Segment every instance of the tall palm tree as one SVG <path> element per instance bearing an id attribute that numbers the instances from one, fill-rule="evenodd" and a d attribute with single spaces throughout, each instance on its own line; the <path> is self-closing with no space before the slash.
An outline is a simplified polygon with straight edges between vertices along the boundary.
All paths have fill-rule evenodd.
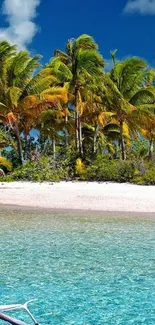
<path id="1" fill-rule="evenodd" d="M 57 105 L 58 103 L 67 101 L 67 93 L 66 89 L 55 87 L 55 78 L 51 74 L 51 70 L 47 68 L 34 75 L 34 72 L 40 65 L 38 61 L 40 57 L 38 56 L 31 58 L 28 52 L 22 51 L 17 53 L 6 62 L 4 71 L 2 75 L 0 75 L 0 86 L 1 90 L 0 97 L 0 110 L 6 121 L 13 132 L 17 140 L 18 150 L 20 162 L 24 162 L 21 139 L 20 135 L 22 130 L 24 132 L 26 137 L 37 119 L 38 116 L 41 111 L 52 105 Z M 3 83 L 3 79 L 5 79 L 5 84 Z"/>
<path id="2" fill-rule="evenodd" d="M 70 39 L 66 46 L 66 53 L 58 50 L 55 51 L 55 57 L 51 60 L 50 65 L 55 70 L 55 74 L 60 77 L 60 83 L 65 81 L 69 83 L 70 103 L 74 108 L 75 114 L 75 133 L 76 147 L 78 154 L 82 154 L 82 130 L 81 117 L 83 113 L 83 101 L 84 103 L 91 93 L 94 93 L 101 83 L 102 77 L 102 72 L 104 65 L 104 61 L 101 55 L 99 54 L 97 45 L 91 36 L 86 35 L 82 35 L 76 39 Z"/>
<path id="3" fill-rule="evenodd" d="M 147 64 L 145 61 L 136 57 L 132 57 L 121 62 L 116 63 L 110 72 L 104 75 L 104 103 L 108 110 L 115 112 L 115 119 L 118 121 L 120 130 L 120 143 L 122 155 L 122 159 L 125 160 L 126 158 L 126 152 L 124 134 L 124 128 L 128 128 L 131 133 L 133 137 L 140 133 L 140 126 L 146 119 L 147 114 L 147 123 L 152 123 L 154 116 L 153 111 L 155 107 L 154 101 L 155 99 L 155 88 L 151 83 L 154 76 L 154 71 L 148 69 Z"/>

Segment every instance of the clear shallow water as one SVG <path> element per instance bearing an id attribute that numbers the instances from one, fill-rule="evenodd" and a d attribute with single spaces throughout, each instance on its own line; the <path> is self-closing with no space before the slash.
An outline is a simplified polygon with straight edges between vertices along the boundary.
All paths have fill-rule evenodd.
<path id="1" fill-rule="evenodd" d="M 0 304 L 22 303 L 30 299 L 35 298 L 39 299 L 30 306 L 39 323 L 54 325 L 58 324 L 95 325 L 107 324 L 112 325 L 142 324 L 155 325 L 155 219 L 145 219 L 101 217 L 58 216 L 51 213 L 26 212 L 1 210 L 0 217 Z M 21 318 L 27 320 L 24 313 L 20 313 Z"/>

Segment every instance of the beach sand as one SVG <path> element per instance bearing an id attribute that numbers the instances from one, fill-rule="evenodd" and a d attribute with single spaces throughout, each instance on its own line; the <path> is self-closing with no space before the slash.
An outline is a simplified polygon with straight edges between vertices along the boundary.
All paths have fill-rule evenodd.
<path id="1" fill-rule="evenodd" d="M 155 186 L 141 186 L 129 184 L 108 183 L 86 182 L 71 182 L 49 183 L 14 182 L 10 183 L 0 183 L 0 206 L 17 206 L 33 208 L 45 208 L 64 211 L 71 210 L 97 211 L 102 212 L 115 211 L 142 213 L 151 213 L 151 215 L 155 214 Z"/>

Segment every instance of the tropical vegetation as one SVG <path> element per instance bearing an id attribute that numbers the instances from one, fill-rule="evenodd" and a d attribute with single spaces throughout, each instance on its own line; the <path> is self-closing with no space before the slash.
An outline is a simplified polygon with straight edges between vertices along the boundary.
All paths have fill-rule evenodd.
<path id="1" fill-rule="evenodd" d="M 75 39 L 71 39 L 67 42 L 65 51 L 55 50 L 53 56 L 45 66 L 41 66 L 40 61 L 41 57 L 37 55 L 33 57 L 26 51 L 20 51 L 7 41 L 0 41 L 0 175 L 2 180 L 15 180 L 52 181 L 62 179 L 74 179 L 108 181 L 116 181 L 121 182 L 128 181 L 140 184 L 155 184 L 155 169 L 154 165 L 155 159 L 154 149 L 155 131 L 155 69 L 149 66 L 146 61 L 138 57 L 131 57 L 119 62 L 116 57 L 116 51 L 111 52 L 112 67 L 110 71 L 106 71 L 106 62 L 98 50 L 98 46 L 92 37 L 88 35 L 82 35 Z"/>

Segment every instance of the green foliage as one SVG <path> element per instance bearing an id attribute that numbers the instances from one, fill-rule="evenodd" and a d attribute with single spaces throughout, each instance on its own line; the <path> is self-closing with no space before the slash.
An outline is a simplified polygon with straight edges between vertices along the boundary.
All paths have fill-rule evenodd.
<path id="1" fill-rule="evenodd" d="M 129 156 L 130 154 L 130 158 L 132 154 L 134 158 L 140 158 L 138 159 L 145 158 L 148 154 L 149 148 L 149 144 L 147 140 L 143 139 L 139 139 L 134 141 L 133 140 L 132 145 L 128 153 Z"/>
<path id="2" fill-rule="evenodd" d="M 107 156 L 101 155 L 101 156 L 99 155 L 86 169 L 84 173 L 84 176 L 86 180 L 95 181 L 115 181 L 117 180 L 116 161 L 109 160 Z"/>
<path id="3" fill-rule="evenodd" d="M 143 60 L 139 58 L 135 57 L 132 57 L 120 62 L 116 63 L 110 73 L 111 78 L 117 86 L 117 87 L 122 95 L 126 98 L 130 100 L 130 99 L 140 88 L 141 83 L 144 83 L 146 76 L 147 63 Z"/>
<path id="4" fill-rule="evenodd" d="M 64 171 L 63 166 L 59 164 L 54 162 L 51 158 L 47 157 L 43 157 L 36 161 L 29 161 L 21 167 L 16 168 L 12 174 L 10 174 L 10 179 L 14 180 L 35 181 L 41 182 L 46 181 L 59 181 L 60 179 L 64 179 L 68 177 L 67 167 Z"/>
<path id="5" fill-rule="evenodd" d="M 70 70 L 65 64 L 65 63 L 61 61 L 59 57 L 54 57 L 51 61 L 48 66 L 51 68 L 52 74 L 58 78 L 58 82 L 62 83 L 70 81 L 72 78 L 72 74 Z"/>
<path id="6" fill-rule="evenodd" d="M 128 182 L 137 184 L 142 185 L 155 185 L 155 167 L 153 163 L 144 162 L 143 160 L 123 161 L 116 160 L 112 160 L 109 155 L 105 154 L 99 155 L 91 162 L 87 166 L 80 158 L 76 159 L 76 155 L 71 157 L 71 151 L 63 155 L 59 154 L 56 161 L 49 157 L 45 156 L 40 158 L 39 156 L 33 156 L 33 160 L 29 161 L 21 167 L 17 168 L 6 177 L 1 176 L 1 181 L 17 181 L 19 180 L 41 182 L 46 181 L 53 181 L 68 180 L 78 176 L 78 180 L 97 181 L 103 181 L 120 182 Z"/>
<path id="7" fill-rule="evenodd" d="M 135 173 L 135 166 L 134 162 L 128 161 L 121 161 L 116 164 L 117 180 L 120 182 L 128 182 L 132 181 L 133 178 Z"/>
<path id="8" fill-rule="evenodd" d="M 20 164 L 19 157 L 17 151 L 15 149 L 9 150 L 8 150 L 4 148 L 2 151 L 3 156 L 12 163 L 13 169 L 18 167 Z"/>
<path id="9" fill-rule="evenodd" d="M 153 171 L 152 172 L 153 167 L 152 166 L 150 170 L 150 174 L 149 173 L 149 169 L 148 164 L 143 161 L 144 160 L 122 161 L 109 159 L 106 155 L 100 155 L 86 168 L 83 174 L 83 178 L 86 180 L 95 181 L 103 181 L 124 182 L 135 182 L 142 183 L 146 183 L 146 185 L 149 178 L 147 175 L 152 175 Z"/>
<path id="10" fill-rule="evenodd" d="M 141 178 L 141 179 L 138 180 L 141 181 L 142 184 L 151 185 L 155 185 L 155 166 L 151 166 Z"/>

